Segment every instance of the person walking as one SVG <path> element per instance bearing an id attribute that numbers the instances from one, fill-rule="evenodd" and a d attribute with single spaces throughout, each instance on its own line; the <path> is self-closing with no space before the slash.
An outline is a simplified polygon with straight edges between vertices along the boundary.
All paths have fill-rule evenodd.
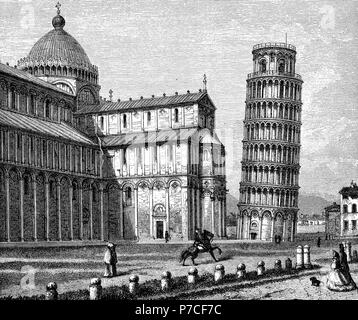
<path id="1" fill-rule="evenodd" d="M 170 239 L 170 236 L 168 231 L 165 231 L 165 243 L 168 243 Z"/>
<path id="2" fill-rule="evenodd" d="M 320 247 L 321 243 L 321 239 L 322 238 L 318 237 L 317 242 L 317 247 Z"/>
<path id="3" fill-rule="evenodd" d="M 115 246 L 113 243 L 109 242 L 107 245 L 107 247 L 104 256 L 105 270 L 104 277 L 112 277 L 117 275 L 116 265 L 117 263 L 117 255 L 115 250 Z"/>

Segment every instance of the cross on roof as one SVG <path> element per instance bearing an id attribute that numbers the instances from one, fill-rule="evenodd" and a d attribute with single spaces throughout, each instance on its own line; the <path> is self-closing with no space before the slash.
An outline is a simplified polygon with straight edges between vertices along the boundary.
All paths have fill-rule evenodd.
<path id="1" fill-rule="evenodd" d="M 207 89 L 207 81 L 206 74 L 204 74 L 203 79 L 204 88 L 203 88 L 205 92 Z"/>
<path id="2" fill-rule="evenodd" d="M 57 14 L 60 14 L 60 8 L 61 6 L 60 2 L 58 2 L 55 7 L 57 8 Z"/>

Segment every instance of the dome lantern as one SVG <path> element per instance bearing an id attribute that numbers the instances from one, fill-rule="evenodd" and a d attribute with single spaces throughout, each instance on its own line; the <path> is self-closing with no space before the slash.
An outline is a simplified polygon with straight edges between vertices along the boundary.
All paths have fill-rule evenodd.
<path id="1" fill-rule="evenodd" d="M 60 2 L 58 2 L 55 7 L 57 8 L 57 15 L 53 18 L 52 23 L 52 24 L 55 29 L 62 29 L 65 25 L 65 20 L 60 14 L 60 8 L 61 6 Z"/>

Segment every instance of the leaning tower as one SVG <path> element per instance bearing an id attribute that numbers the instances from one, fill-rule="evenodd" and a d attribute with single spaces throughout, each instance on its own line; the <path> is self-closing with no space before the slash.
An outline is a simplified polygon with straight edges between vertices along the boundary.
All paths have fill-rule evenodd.
<path id="1" fill-rule="evenodd" d="M 246 108 L 245 112 L 242 167 L 242 174 L 240 186 L 239 214 L 238 218 L 237 235 L 238 239 L 265 240 L 272 241 L 279 236 L 284 241 L 293 241 L 296 227 L 298 207 L 299 171 L 301 112 L 302 105 L 301 98 L 302 81 L 301 76 L 295 73 L 296 49 L 293 45 L 285 43 L 264 43 L 253 46 L 253 73 L 248 74 L 247 83 Z"/>

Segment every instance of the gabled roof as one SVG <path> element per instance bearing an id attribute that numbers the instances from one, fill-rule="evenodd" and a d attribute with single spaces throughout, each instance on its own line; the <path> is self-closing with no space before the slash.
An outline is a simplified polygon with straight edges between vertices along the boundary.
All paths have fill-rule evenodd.
<path id="1" fill-rule="evenodd" d="M 1 73 L 9 75 L 25 81 L 33 83 L 34 85 L 38 85 L 43 87 L 49 89 L 59 92 L 62 94 L 73 97 L 73 95 L 59 88 L 54 85 L 47 82 L 34 76 L 29 73 L 13 67 L 0 63 L 0 75 L 2 74 Z"/>
<path id="2" fill-rule="evenodd" d="M 32 132 L 49 136 L 56 138 L 60 138 L 70 140 L 74 142 L 92 145 L 96 145 L 93 141 L 77 130 L 71 126 L 63 122 L 59 123 L 40 119 L 28 116 L 14 112 L 2 109 L 0 109 L 0 126 L 6 126 L 13 127 L 17 129 L 30 131 Z"/>
<path id="3" fill-rule="evenodd" d="M 178 95 L 178 94 L 171 96 L 167 96 L 148 98 L 143 98 L 135 100 L 129 100 L 116 102 L 104 101 L 100 101 L 100 104 L 94 105 L 89 105 L 80 110 L 75 114 L 90 114 L 112 112 L 117 111 L 138 109 L 147 108 L 167 106 L 172 106 L 182 104 L 195 103 L 199 102 L 205 95 L 211 101 L 206 91 L 201 91 L 203 92 L 190 93 Z"/>

